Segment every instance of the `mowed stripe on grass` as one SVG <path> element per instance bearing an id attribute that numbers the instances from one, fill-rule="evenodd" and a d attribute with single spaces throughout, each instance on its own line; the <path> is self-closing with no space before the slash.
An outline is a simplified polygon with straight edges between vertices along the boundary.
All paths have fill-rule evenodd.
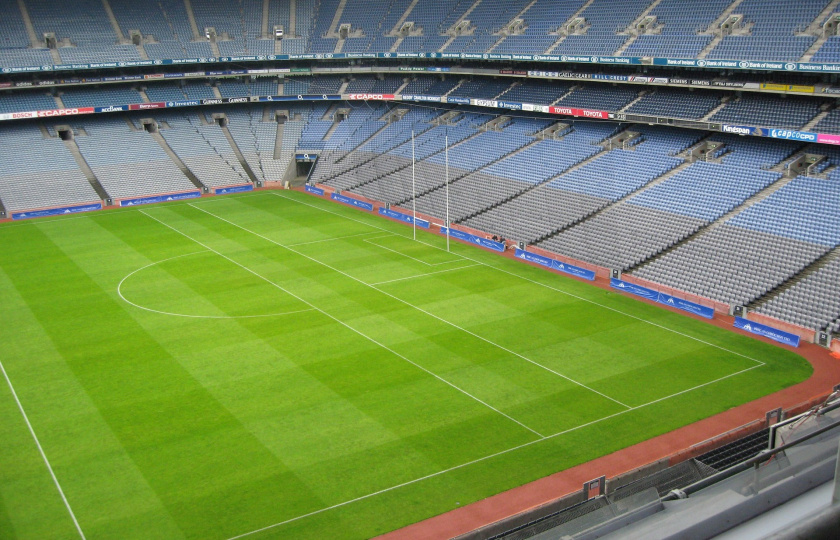
<path id="1" fill-rule="evenodd" d="M 770 346 L 458 244 L 451 253 L 409 241 L 406 227 L 302 195 L 285 192 L 153 207 L 137 211 L 102 213 L 83 219 L 28 224 L 0 231 L 7 254 L 0 263 L 4 304 L 14 308 L 0 314 L 9 354 L 3 361 L 88 538 L 154 534 L 167 537 L 226 538 L 291 520 L 253 537 L 367 537 L 523 483 L 709 415 L 804 379 L 810 371 L 800 358 Z M 54 523 L 58 538 L 73 528 L 34 457 L 18 477 L 0 476 L 6 518 L 18 537 L 32 536 L 37 523 Z M 140 267 L 175 257 L 126 281 L 131 300 L 163 312 L 239 317 L 312 309 L 280 318 L 193 319 L 163 315 L 126 304 L 117 293 L 117 283 Z M 552 371 L 635 407 L 756 365 L 738 354 L 759 358 L 768 365 L 632 411 Z M 545 288 L 558 287 L 674 329 L 678 334 Z M 32 444 L 15 428 L 17 453 L 0 459 L 6 468 Z M 21 421 L 3 394 L 2 419 L 20 427 Z M 543 440 L 509 418 L 547 436 L 573 428 L 573 432 Z M 441 247 L 441 240 L 422 233 L 422 240 Z M 102 499 L 111 500 L 112 511 L 103 511 Z M 737 355 L 683 334 L 724 347 Z"/>

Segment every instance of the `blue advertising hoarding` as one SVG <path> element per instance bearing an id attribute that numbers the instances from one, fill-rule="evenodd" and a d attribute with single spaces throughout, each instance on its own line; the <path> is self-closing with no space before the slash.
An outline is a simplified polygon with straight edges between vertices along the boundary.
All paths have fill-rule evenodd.
<path id="1" fill-rule="evenodd" d="M 484 238 L 454 229 L 448 229 L 445 227 L 440 227 L 440 233 L 446 235 L 448 230 L 450 237 L 465 241 L 489 249 L 500 252 L 505 252 L 505 244 L 499 242 Z"/>
<path id="2" fill-rule="evenodd" d="M 611 287 L 654 301 L 657 301 L 659 293 L 656 291 L 614 278 L 611 278 L 610 283 Z"/>
<path id="3" fill-rule="evenodd" d="M 92 204 L 72 206 L 39 210 L 26 211 L 24 212 L 12 213 L 12 219 L 17 220 L 51 216 L 65 215 L 100 210 L 102 209 L 102 203 L 92 203 Z"/>
<path id="4" fill-rule="evenodd" d="M 769 338 L 783 344 L 789 345 L 794 347 L 798 347 L 801 339 L 798 335 L 790 333 L 740 317 L 736 317 L 734 323 L 734 327 L 750 332 L 754 334 Z"/>
<path id="5" fill-rule="evenodd" d="M 362 201 L 342 195 L 336 193 L 332 193 L 330 197 L 334 200 L 369 211 L 373 211 L 374 207 L 373 204 Z"/>
<path id="6" fill-rule="evenodd" d="M 231 186 L 216 189 L 214 194 L 219 195 L 253 191 L 254 187 L 253 184 L 243 184 L 245 185 Z"/>
<path id="7" fill-rule="evenodd" d="M 659 293 L 657 301 L 660 303 L 683 310 L 708 319 L 712 319 L 714 316 L 714 309 L 710 307 L 705 306 L 682 299 L 660 292 Z"/>
<path id="8" fill-rule="evenodd" d="M 131 199 L 126 199 L 119 201 L 119 206 L 126 207 L 149 204 L 197 198 L 198 198 L 202 195 L 198 190 L 193 192 L 189 192 L 165 195 L 135 198 Z"/>
<path id="9" fill-rule="evenodd" d="M 595 279 L 596 275 L 594 271 L 589 270 L 529 252 L 517 248 L 515 252 L 515 257 L 524 260 L 538 264 L 554 270 L 592 281 Z"/>
<path id="10" fill-rule="evenodd" d="M 313 186 L 309 184 L 305 184 L 305 191 L 309 193 L 312 193 L 319 196 L 324 196 L 325 193 L 323 189 Z"/>
<path id="11" fill-rule="evenodd" d="M 411 215 L 400 213 L 380 206 L 379 210 L 379 214 L 384 216 L 404 222 L 412 225 L 415 221 L 414 217 Z M 428 229 L 430 226 L 429 222 L 418 218 L 416 220 L 416 225 L 423 228 Z"/>
<path id="12" fill-rule="evenodd" d="M 634 284 L 615 278 L 611 278 L 610 283 L 611 287 L 654 301 L 658 303 L 685 311 L 711 320 L 714 316 L 714 309 L 710 307 L 705 306 Z"/>

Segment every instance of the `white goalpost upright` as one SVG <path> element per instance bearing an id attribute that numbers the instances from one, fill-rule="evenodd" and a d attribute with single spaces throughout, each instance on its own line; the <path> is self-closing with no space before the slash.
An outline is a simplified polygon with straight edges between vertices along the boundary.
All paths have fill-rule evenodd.
<path id="1" fill-rule="evenodd" d="M 450 230 L 449 201 L 449 169 L 448 152 L 449 148 L 448 141 L 448 132 L 445 138 L 445 182 L 446 186 L 445 190 L 446 196 L 446 202 L 445 219 L 447 230 L 446 239 L 447 243 L 446 245 L 448 253 L 450 250 Z"/>
<path id="2" fill-rule="evenodd" d="M 413 239 L 416 240 L 416 195 L 415 172 L 415 134 L 413 129 L 412 132 L 412 189 L 413 223 Z"/>

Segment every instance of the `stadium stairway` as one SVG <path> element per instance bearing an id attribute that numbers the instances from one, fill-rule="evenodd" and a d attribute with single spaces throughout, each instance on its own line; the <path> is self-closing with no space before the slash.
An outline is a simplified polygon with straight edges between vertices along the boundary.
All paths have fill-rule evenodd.
<path id="1" fill-rule="evenodd" d="M 828 116 L 831 111 L 834 110 L 832 106 L 828 104 L 824 104 L 820 113 L 819 113 L 806 124 L 802 127 L 802 131 L 809 131 L 815 127 L 818 123 Z"/>
<path id="2" fill-rule="evenodd" d="M 466 20 L 470 13 L 480 4 L 482 0 L 475 0 L 471 6 L 455 21 L 447 31 L 450 37 L 438 50 L 437 52 L 445 52 L 449 45 L 453 43 L 460 35 L 467 35 L 465 34 L 459 34 L 454 30 L 462 21 Z"/>
<path id="3" fill-rule="evenodd" d="M 458 221 L 458 223 L 463 223 L 470 219 L 485 213 L 495 208 L 511 201 L 528 193 L 542 188 L 548 184 L 564 175 L 574 171 L 582 167 L 603 156 L 606 149 L 603 145 L 603 141 L 601 141 L 602 149 L 594 154 L 574 165 L 557 173 L 541 182 L 529 186 L 516 194 L 511 196 L 481 210 Z M 615 133 L 608 138 L 615 137 Z M 523 147 L 520 151 L 524 150 Z"/>
<path id="4" fill-rule="evenodd" d="M 564 28 L 570 24 L 584 12 L 595 0 L 588 0 L 581 5 L 579 9 L 566 20 L 559 28 Z M 566 34 L 558 33 L 558 39 L 542 54 L 550 54 L 565 40 L 567 36 Z"/>
<path id="5" fill-rule="evenodd" d="M 530 8 L 540 0 L 532 0 L 527 4 L 514 16 L 511 19 L 505 26 L 511 25 L 518 19 L 522 18 L 525 13 L 527 13 Z M 494 50 L 504 42 L 508 35 L 507 33 L 501 35 L 499 40 L 494 43 L 486 52 L 489 53 L 493 52 Z"/>
<path id="6" fill-rule="evenodd" d="M 73 156 L 79 168 L 84 174 L 90 184 L 101 200 L 106 201 L 110 201 L 111 197 L 104 188 L 83 156 L 74 138 L 72 138 L 63 140 L 63 142 Z"/>
<path id="7" fill-rule="evenodd" d="M 765 199 L 795 179 L 796 177 L 788 177 L 783 174 L 780 179 L 755 194 L 716 220 L 706 225 L 701 227 L 693 234 L 663 250 L 654 256 L 636 265 L 629 266 L 625 271 L 628 273 L 638 270 L 665 256 L 685 244 L 720 227 L 736 215 L 757 203 Z"/>
<path id="8" fill-rule="evenodd" d="M 110 4 L 109 0 L 102 0 L 103 8 L 107 15 L 110 22 L 111 26 L 115 33 L 120 44 L 128 42 L 115 16 Z"/>
<path id="9" fill-rule="evenodd" d="M 707 113 L 704 117 L 700 119 L 701 122 L 705 122 L 710 121 L 710 119 L 728 105 L 732 100 L 731 96 L 727 95 L 724 95 L 721 100 L 720 104 L 715 107 Z M 735 98 L 736 100 L 741 98 Z"/>
<path id="10" fill-rule="evenodd" d="M 407 163 L 395 169 L 385 172 L 374 177 L 371 180 L 361 183 L 353 188 L 357 188 L 363 185 L 371 183 L 381 179 L 387 176 L 398 174 L 398 173 L 411 167 L 412 164 L 409 160 Z M 450 146 L 450 150 L 479 136 L 482 132 L 477 130 L 472 134 Z M 440 155 L 447 150 L 444 148 L 428 155 L 425 159 Z M 403 144 L 411 145 L 411 141 L 409 141 Z M 425 160 L 418 160 L 417 163 L 419 163 Z M 405 201 L 400 201 L 398 204 Z"/>
<path id="11" fill-rule="evenodd" d="M 196 187 L 204 193 L 208 192 L 209 190 L 186 165 L 177 155 L 158 131 L 148 133 L 164 151 L 168 155 L 171 160 L 191 182 Z"/>
<path id="12" fill-rule="evenodd" d="M 410 140 L 403 142 L 399 142 L 383 151 L 381 154 L 373 154 L 367 159 L 365 159 L 355 164 L 350 167 L 323 179 L 322 182 L 326 182 L 340 175 L 345 174 L 354 170 L 362 167 L 370 163 L 381 156 L 388 153 L 405 144 L 410 144 Z M 425 128 L 415 133 L 415 137 L 419 137 L 429 130 L 434 128 L 437 124 L 431 123 L 427 124 Z M 364 144 L 359 144 L 354 150 L 361 148 Z"/>
<path id="13" fill-rule="evenodd" d="M 274 39 L 274 37 L 271 33 L 269 26 L 270 0 L 263 0 L 262 5 L 261 24 L 261 28 L 260 35 L 262 39 Z"/>
<path id="14" fill-rule="evenodd" d="M 840 0 L 832 0 L 813 21 L 805 31 L 796 35 L 809 36 L 815 36 L 818 38 L 805 52 L 799 60 L 801 62 L 810 62 L 814 55 L 824 44 L 830 36 L 824 32 L 822 26 L 827 18 L 832 14 L 838 11 L 838 7 L 840 7 Z"/>
<path id="15" fill-rule="evenodd" d="M 280 123 L 278 122 L 277 126 L 274 151 L 273 155 L 273 159 L 277 160 L 280 159 L 283 153 L 283 147 L 282 145 L 285 128 L 285 123 Z"/>
<path id="16" fill-rule="evenodd" d="M 723 23 L 728 17 L 734 13 L 737 8 L 744 0 L 734 0 L 730 6 L 725 9 L 711 24 L 705 32 L 701 32 L 702 35 L 713 35 L 714 37 L 697 56 L 700 59 L 706 58 L 713 49 L 718 46 L 725 36 L 724 35 L 720 28 Z"/>
<path id="17" fill-rule="evenodd" d="M 821 269 L 840 257 L 840 244 L 825 253 L 799 272 L 793 275 L 787 280 L 781 283 L 775 288 L 769 291 L 765 294 L 756 298 L 746 306 L 751 309 L 768 302 L 775 298 L 801 281 L 809 277 L 817 272 Z"/>
<path id="18" fill-rule="evenodd" d="M 359 149 L 363 147 L 391 126 L 391 122 L 400 120 L 408 111 L 408 109 L 399 109 L 395 110 L 389 111 L 377 120 L 381 121 L 386 123 L 362 141 L 355 147 L 335 161 L 339 163 L 349 158 Z"/>
<path id="19" fill-rule="evenodd" d="M 542 141 L 534 140 L 485 164 L 473 170 L 465 171 L 457 177 L 455 176 L 449 179 L 449 183 L 450 187 L 456 184 L 460 181 L 476 173 L 480 173 L 485 169 L 499 162 L 525 150 Z M 415 195 L 419 198 L 433 192 L 445 189 L 446 183 L 444 183 L 420 192 Z M 410 198 L 396 203 L 399 205 L 404 204 L 411 200 Z M 464 218 L 468 219 L 471 215 Z M 465 142 L 466 140 L 460 142 Z"/>
<path id="20" fill-rule="evenodd" d="M 219 127 L 224 134 L 234 154 L 249 178 L 252 184 L 260 185 L 259 177 L 255 173 L 247 161 L 232 135 L 229 129 L 226 125 L 220 125 Z"/>
<path id="21" fill-rule="evenodd" d="M 600 214 L 624 204 L 628 199 L 664 182 L 676 174 L 690 167 L 693 163 L 688 160 L 683 163 L 645 184 L 638 189 L 626 194 L 626 195 L 588 214 L 583 216 L 577 221 L 569 224 L 537 240 L 537 242 L 542 242 L 551 238 L 589 219 L 594 218 Z"/>
<path id="22" fill-rule="evenodd" d="M 613 56 L 622 56 L 626 49 L 636 41 L 640 35 L 636 29 L 639 24 L 663 1 L 661 0 L 654 0 L 624 31 L 619 33 L 620 34 L 628 35 L 629 38 L 613 54 Z"/>

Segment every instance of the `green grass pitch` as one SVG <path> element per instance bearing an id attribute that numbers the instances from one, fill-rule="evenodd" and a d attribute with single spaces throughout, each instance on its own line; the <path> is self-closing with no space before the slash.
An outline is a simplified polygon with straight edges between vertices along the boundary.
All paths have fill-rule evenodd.
<path id="1" fill-rule="evenodd" d="M 556 472 L 714 414 L 801 381 L 812 373 L 808 364 L 795 354 L 629 298 L 455 242 L 447 253 L 444 237 L 420 231 L 415 242 L 409 227 L 304 194 L 285 190 L 0 225 L 0 358 L 11 385 L 0 379 L 0 536 L 4 538 L 79 538 L 74 519 L 88 539 L 163 538 L 362 538 L 380 534 Z"/>

